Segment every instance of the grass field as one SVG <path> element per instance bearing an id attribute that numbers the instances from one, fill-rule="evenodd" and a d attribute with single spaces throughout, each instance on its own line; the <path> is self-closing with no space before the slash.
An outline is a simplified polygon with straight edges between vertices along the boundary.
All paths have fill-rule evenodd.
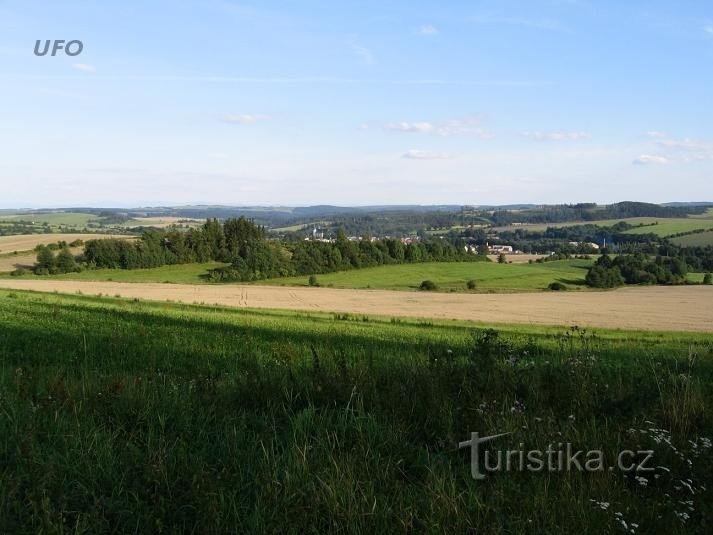
<path id="1" fill-rule="evenodd" d="M 685 247 L 706 246 L 713 246 L 713 230 L 693 234 L 672 238 L 670 239 L 674 244 Z"/>
<path id="2" fill-rule="evenodd" d="M 31 221 L 37 224 L 47 224 L 51 226 L 68 226 L 72 227 L 85 228 L 90 221 L 98 217 L 94 214 L 75 212 L 58 212 L 38 213 L 32 212 L 23 214 L 16 214 L 5 216 L 0 216 L 0 224 L 4 221 Z"/>
<path id="3" fill-rule="evenodd" d="M 329 532 L 393 532 L 570 533 L 574 532 L 705 533 L 713 511 L 713 468 L 709 438 L 713 436 L 713 349 L 710 335 L 567 331 L 544 328 L 501 327 L 493 334 L 465 323 L 395 322 L 288 313 L 246 311 L 0 290 L 0 532 L 62 532 L 147 531 L 324 533 Z M 610 467 L 621 450 L 653 450 L 652 473 L 626 473 L 619 470 L 497 473 L 477 482 L 472 479 L 469 452 L 455 446 L 476 431 L 486 434 L 513 432 L 488 448 L 545 450 L 550 444 L 572 443 L 575 449 L 599 449 Z"/>
<path id="4" fill-rule="evenodd" d="M 680 219 L 660 219 L 656 225 L 642 227 L 626 231 L 630 234 L 645 234 L 650 232 L 662 237 L 667 237 L 676 234 L 701 229 L 713 229 L 713 219 L 693 218 L 682 218 Z"/>
<path id="5" fill-rule="evenodd" d="M 494 227 L 494 231 L 512 231 L 518 229 L 541 232 L 550 227 L 558 228 L 589 224 L 601 226 L 610 226 L 620 222 L 625 222 L 638 227 L 625 232 L 633 234 L 643 234 L 652 233 L 662 237 L 666 237 L 675 234 L 700 229 L 713 229 L 713 212 L 709 211 L 705 214 L 687 218 L 658 218 L 644 217 L 589 221 L 581 221 L 561 223 L 515 225 L 503 227 Z"/>
<path id="6" fill-rule="evenodd" d="M 477 291 L 530 291 L 546 289 L 551 282 L 558 281 L 577 287 L 583 286 L 585 273 L 593 261 L 585 260 L 569 260 L 532 264 L 501 264 L 489 262 L 437 263 L 407 264 L 385 266 L 318 275 L 318 282 L 322 285 L 338 288 L 360 288 L 416 290 L 423 280 L 430 280 L 436 283 L 440 290 L 447 291 L 451 290 L 465 291 L 467 280 L 476 280 Z M 271 279 L 265 284 L 292 285 L 306 285 L 308 276 Z"/>
<path id="7" fill-rule="evenodd" d="M 430 263 L 383 266 L 326 274 L 317 276 L 320 284 L 337 288 L 360 288 L 416 290 L 424 279 L 428 279 L 437 283 L 442 291 L 466 291 L 466 281 L 472 279 L 477 281 L 477 291 L 532 291 L 546 289 L 549 282 L 558 281 L 580 288 L 584 283 L 584 276 L 592 261 L 582 260 L 571 260 L 532 264 L 499 264 L 492 262 L 446 263 Z M 165 282 L 199 284 L 207 282 L 205 276 L 208 270 L 225 264 L 214 263 L 173 265 L 149 269 L 124 270 L 120 269 L 102 269 L 52 276 L 51 279 L 131 282 Z M 307 285 L 308 276 L 259 280 L 256 284 L 283 285 Z"/>

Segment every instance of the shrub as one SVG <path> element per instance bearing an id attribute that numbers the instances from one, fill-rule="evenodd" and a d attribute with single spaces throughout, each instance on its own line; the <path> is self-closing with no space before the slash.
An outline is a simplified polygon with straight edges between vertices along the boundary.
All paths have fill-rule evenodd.
<path id="1" fill-rule="evenodd" d="M 320 285 L 315 275 L 310 275 L 309 279 L 308 280 L 308 285 L 312 287 L 319 287 Z"/>
<path id="2" fill-rule="evenodd" d="M 10 273 L 11 276 L 23 276 L 28 274 L 30 272 L 26 269 L 21 267 L 15 270 Z"/>
<path id="3" fill-rule="evenodd" d="M 438 289 L 438 286 L 433 281 L 429 280 L 424 280 L 420 285 L 420 289 L 426 291 L 433 291 Z"/>
<path id="4" fill-rule="evenodd" d="M 703 280 L 703 284 L 705 284 L 709 285 L 713 284 L 713 275 L 710 273 L 706 273 L 704 276 Z"/>
<path id="5" fill-rule="evenodd" d="M 553 282 L 548 285 L 548 289 L 554 291 L 566 291 L 567 289 L 566 285 L 563 284 L 557 281 Z"/>
<path id="6" fill-rule="evenodd" d="M 467 289 L 471 290 L 476 289 L 477 285 L 476 281 L 471 279 L 466 282 L 466 285 Z"/>

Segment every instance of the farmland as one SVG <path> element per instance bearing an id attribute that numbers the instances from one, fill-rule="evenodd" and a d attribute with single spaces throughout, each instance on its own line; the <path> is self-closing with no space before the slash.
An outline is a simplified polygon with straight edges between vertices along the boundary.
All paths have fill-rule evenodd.
<path id="1" fill-rule="evenodd" d="M 578 326 L 649 330 L 688 331 L 710 332 L 713 324 L 713 309 L 709 306 L 713 298 L 713 285 L 668 287 L 652 286 L 623 288 L 611 291 L 573 292 L 538 292 L 499 294 L 478 294 L 431 292 L 411 292 L 384 290 L 363 290 L 242 285 L 98 282 L 48 279 L 39 277 L 29 280 L 9 277 L 0 280 L 0 288 L 95 295 L 104 295 L 174 302 L 216 304 L 242 308 L 277 309 L 377 316 L 432 318 L 532 325 Z"/>
<path id="2" fill-rule="evenodd" d="M 537 327 L 501 327 L 499 336 L 472 324 L 351 319 L 329 315 L 250 311 L 0 290 L 0 459 L 0 531 L 132 531 L 138 525 L 164 531 L 283 531 L 287 526 L 296 532 L 369 531 L 587 532 L 591 525 L 612 533 L 624 521 L 637 524 L 641 532 L 697 532 L 711 512 L 713 482 L 708 438 L 713 435 L 713 373 L 710 335 L 592 331 L 587 332 Z M 584 449 L 601 448 L 609 465 L 621 449 L 653 449 L 655 472 L 636 478 L 620 471 L 490 474 L 483 482 L 470 479 L 469 452 L 455 447 L 473 431 L 515 433 L 499 442 L 501 448 L 546 448 L 548 444 L 569 441 Z"/>
<path id="3" fill-rule="evenodd" d="M 38 245 L 45 245 L 62 241 L 70 243 L 76 240 L 84 240 L 115 237 L 120 238 L 126 238 L 126 236 L 116 236 L 104 234 L 72 233 L 51 233 L 47 234 L 34 234 L 7 236 L 0 236 L 0 254 L 19 252 L 31 251 Z"/>

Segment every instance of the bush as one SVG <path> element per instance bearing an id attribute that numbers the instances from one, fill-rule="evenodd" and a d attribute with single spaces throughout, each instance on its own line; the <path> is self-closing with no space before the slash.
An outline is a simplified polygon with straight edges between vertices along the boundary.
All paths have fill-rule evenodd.
<path id="1" fill-rule="evenodd" d="M 706 273 L 704 276 L 703 280 L 703 284 L 709 285 L 713 284 L 713 275 L 710 273 Z"/>
<path id="2" fill-rule="evenodd" d="M 11 276 L 23 276 L 29 274 L 28 270 L 24 268 L 18 268 L 10 273 Z"/>
<path id="3" fill-rule="evenodd" d="M 433 291 L 438 289 L 438 286 L 432 281 L 428 280 L 424 280 L 420 285 L 420 289 L 426 291 Z"/>
<path id="4" fill-rule="evenodd" d="M 309 279 L 308 280 L 308 285 L 312 287 L 319 287 L 320 285 L 315 275 L 310 275 Z"/>
<path id="5" fill-rule="evenodd" d="M 548 285 L 548 289 L 554 291 L 566 291 L 567 289 L 566 285 L 563 284 L 559 282 L 553 282 Z"/>
<path id="6" fill-rule="evenodd" d="M 476 281 L 474 280 L 468 280 L 466 283 L 466 285 L 467 289 L 471 290 L 476 289 L 477 285 Z"/>

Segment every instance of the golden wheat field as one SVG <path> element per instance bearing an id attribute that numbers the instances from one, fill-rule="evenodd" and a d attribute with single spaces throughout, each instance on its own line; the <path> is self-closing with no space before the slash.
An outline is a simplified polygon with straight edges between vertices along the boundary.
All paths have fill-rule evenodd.
<path id="1" fill-rule="evenodd" d="M 70 243 L 76 240 L 83 240 L 109 238 L 120 238 L 133 239 L 133 237 L 124 235 L 68 233 L 51 233 L 47 234 L 39 234 L 0 236 L 0 254 L 11 253 L 16 251 L 21 252 L 33 250 L 38 245 L 45 245 L 62 241 Z"/>
<path id="2" fill-rule="evenodd" d="M 250 308 L 282 309 L 386 316 L 465 320 L 492 323 L 594 327 L 618 329 L 713 332 L 713 286 L 643 287 L 617 289 L 612 291 L 577 293 L 456 294 L 452 293 L 406 293 L 397 291 L 227 285 L 197 285 L 154 283 L 130 283 L 53 280 L 7 280 L 0 280 L 0 288 L 67 293 L 102 294 L 111 296 Z"/>

